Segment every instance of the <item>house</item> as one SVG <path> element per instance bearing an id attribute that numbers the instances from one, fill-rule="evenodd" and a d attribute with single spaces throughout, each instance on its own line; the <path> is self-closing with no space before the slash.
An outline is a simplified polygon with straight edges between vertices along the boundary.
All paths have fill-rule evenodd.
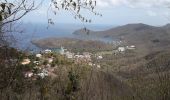
<path id="1" fill-rule="evenodd" d="M 48 58 L 48 63 L 52 63 L 53 62 L 53 58 Z"/>
<path id="2" fill-rule="evenodd" d="M 74 53 L 72 53 L 68 51 L 65 53 L 65 54 L 68 59 L 73 59 L 74 57 Z"/>
<path id="3" fill-rule="evenodd" d="M 132 48 L 135 48 L 135 46 L 133 45 L 129 46 Z"/>
<path id="4" fill-rule="evenodd" d="M 133 45 L 125 47 L 129 50 L 133 50 L 136 49 L 136 46 Z"/>
<path id="5" fill-rule="evenodd" d="M 46 55 L 47 53 L 51 53 L 52 51 L 48 49 L 45 50 Z"/>
<path id="6" fill-rule="evenodd" d="M 41 64 L 40 63 L 39 61 L 34 61 L 33 63 L 37 65 Z"/>
<path id="7" fill-rule="evenodd" d="M 118 51 L 121 52 L 123 52 L 127 49 L 124 47 L 118 47 Z"/>
<path id="8" fill-rule="evenodd" d="M 42 72 L 38 73 L 37 75 L 43 79 L 44 78 L 47 76 L 49 76 L 48 73 L 49 72 L 45 69 L 43 69 Z"/>
<path id="9" fill-rule="evenodd" d="M 41 58 L 43 56 L 40 54 L 36 54 L 37 59 L 38 58 Z"/>
<path id="10" fill-rule="evenodd" d="M 65 51 L 64 47 L 61 47 L 59 53 L 62 55 L 64 55 Z"/>
<path id="11" fill-rule="evenodd" d="M 24 73 L 25 78 L 29 78 L 33 77 L 33 72 L 29 71 Z"/>
<path id="12" fill-rule="evenodd" d="M 85 56 L 81 55 L 75 55 L 75 58 L 83 58 Z"/>
<path id="13" fill-rule="evenodd" d="M 90 59 L 91 59 L 91 54 L 88 52 L 84 52 L 83 55 L 85 58 Z"/>
<path id="14" fill-rule="evenodd" d="M 103 59 L 103 55 L 102 57 L 101 55 L 96 58 L 98 59 Z"/>
<path id="15" fill-rule="evenodd" d="M 120 52 L 117 50 L 113 50 L 113 54 L 116 55 Z"/>
<path id="16" fill-rule="evenodd" d="M 99 65 L 95 66 L 100 69 L 102 67 Z"/>
<path id="17" fill-rule="evenodd" d="M 26 65 L 30 64 L 31 60 L 30 62 L 30 59 L 24 59 L 21 63 L 22 65 Z"/>
<path id="18" fill-rule="evenodd" d="M 37 75 L 43 79 L 44 78 L 49 75 L 46 73 L 38 73 Z"/>
<path id="19" fill-rule="evenodd" d="M 89 64 L 89 66 L 93 66 L 93 63 L 89 62 L 88 66 Z"/>

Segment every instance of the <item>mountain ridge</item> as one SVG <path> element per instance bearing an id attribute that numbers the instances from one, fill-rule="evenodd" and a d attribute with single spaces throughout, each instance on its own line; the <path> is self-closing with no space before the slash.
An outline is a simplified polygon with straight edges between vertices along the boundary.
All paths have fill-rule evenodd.
<path id="1" fill-rule="evenodd" d="M 169 24 L 162 26 L 153 26 L 141 23 L 137 23 L 135 24 L 128 24 L 121 26 L 120 26 L 106 30 L 102 31 L 92 31 L 87 29 L 85 29 L 89 31 L 88 32 L 82 29 L 76 31 L 72 34 L 83 36 L 88 36 L 105 37 L 109 37 L 114 39 L 115 38 L 122 40 L 120 41 L 125 41 L 124 44 L 125 45 L 132 45 L 132 44 L 137 46 L 141 49 L 147 49 L 147 51 L 157 50 L 161 50 L 165 49 L 170 48 L 170 44 L 169 46 L 170 40 L 170 24 Z"/>

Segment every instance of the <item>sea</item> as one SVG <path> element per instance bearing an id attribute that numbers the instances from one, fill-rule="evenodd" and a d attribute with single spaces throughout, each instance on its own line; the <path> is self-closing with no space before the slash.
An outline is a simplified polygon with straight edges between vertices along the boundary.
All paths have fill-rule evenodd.
<path id="1" fill-rule="evenodd" d="M 64 23 L 59 24 L 51 25 L 39 23 L 22 23 L 15 27 L 16 33 L 15 31 L 11 33 L 15 40 L 15 42 L 12 42 L 12 46 L 21 50 L 26 51 L 36 51 L 42 50 L 42 49 L 38 47 L 31 43 L 32 40 L 36 40 L 41 39 L 53 37 L 58 38 L 77 38 L 82 39 L 97 40 L 105 42 L 111 42 L 114 41 L 110 38 L 99 38 L 95 37 L 87 38 L 81 38 L 73 34 L 74 31 L 87 27 L 85 28 L 95 31 L 100 31 L 107 30 L 111 28 L 115 27 L 115 25 L 105 25 L 87 24 L 62 24 Z"/>

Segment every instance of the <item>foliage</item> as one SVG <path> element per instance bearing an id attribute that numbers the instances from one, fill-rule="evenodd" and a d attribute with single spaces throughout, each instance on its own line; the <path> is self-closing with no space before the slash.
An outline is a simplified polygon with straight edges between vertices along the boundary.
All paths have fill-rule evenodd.
<path id="1" fill-rule="evenodd" d="M 87 22 L 91 23 L 91 20 L 87 18 L 82 16 L 81 11 L 81 10 L 85 9 L 89 10 L 96 15 L 98 15 L 102 16 L 101 14 L 96 12 L 95 9 L 97 2 L 96 0 L 64 0 L 60 1 L 56 0 L 52 0 L 50 7 L 54 14 L 56 15 L 57 11 L 56 13 L 56 10 L 64 9 L 63 10 L 69 11 L 73 14 L 75 19 L 77 19 L 77 18 L 81 20 L 83 22 Z M 48 19 L 48 23 L 50 24 L 54 24 L 52 21 L 52 19 Z"/>

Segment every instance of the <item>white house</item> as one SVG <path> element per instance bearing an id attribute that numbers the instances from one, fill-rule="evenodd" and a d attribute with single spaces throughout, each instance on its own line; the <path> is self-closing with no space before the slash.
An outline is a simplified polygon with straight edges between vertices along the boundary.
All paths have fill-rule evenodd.
<path id="1" fill-rule="evenodd" d="M 59 54 L 60 53 L 62 55 L 64 55 L 65 51 L 64 47 L 61 47 L 60 50 Z"/>
<path id="2" fill-rule="evenodd" d="M 136 47 L 133 45 L 125 47 L 130 50 L 134 50 Z"/>
<path id="3" fill-rule="evenodd" d="M 24 59 L 21 63 L 22 65 L 26 65 L 30 64 L 31 60 L 30 62 L 30 59 Z"/>
<path id="4" fill-rule="evenodd" d="M 41 62 L 37 61 L 32 62 L 37 65 L 39 65 L 39 63 Z"/>
<path id="5" fill-rule="evenodd" d="M 37 74 L 37 75 L 43 79 L 44 78 L 47 76 L 48 76 L 48 71 L 45 69 L 43 69 L 42 72 Z"/>
<path id="6" fill-rule="evenodd" d="M 124 47 L 119 47 L 118 50 L 119 52 L 123 52 L 127 49 Z"/>
<path id="7" fill-rule="evenodd" d="M 31 72 L 25 72 L 24 76 L 26 77 L 24 78 L 31 78 L 33 76 L 33 72 L 29 71 Z"/>
<path id="8" fill-rule="evenodd" d="M 97 68 L 101 68 L 101 66 L 99 65 L 97 65 Z"/>
<path id="9" fill-rule="evenodd" d="M 48 63 L 52 63 L 53 62 L 53 58 L 48 58 Z"/>
<path id="10" fill-rule="evenodd" d="M 85 58 L 90 59 L 91 59 L 91 54 L 88 52 L 84 52 L 83 55 Z"/>
<path id="11" fill-rule="evenodd" d="M 133 45 L 129 46 L 132 48 L 135 48 L 135 46 Z"/>
<path id="12" fill-rule="evenodd" d="M 88 66 L 89 64 L 89 66 L 93 66 L 93 63 L 89 62 Z"/>
<path id="13" fill-rule="evenodd" d="M 103 56 L 98 56 L 97 59 L 103 59 Z"/>
<path id="14" fill-rule="evenodd" d="M 70 59 L 74 58 L 74 53 L 68 52 L 68 50 L 65 54 L 68 59 Z"/>
<path id="15" fill-rule="evenodd" d="M 37 59 L 38 58 L 41 58 L 43 56 L 40 54 L 36 54 Z"/>
<path id="16" fill-rule="evenodd" d="M 46 48 L 45 53 L 51 53 L 52 51 L 48 49 L 47 50 Z"/>

